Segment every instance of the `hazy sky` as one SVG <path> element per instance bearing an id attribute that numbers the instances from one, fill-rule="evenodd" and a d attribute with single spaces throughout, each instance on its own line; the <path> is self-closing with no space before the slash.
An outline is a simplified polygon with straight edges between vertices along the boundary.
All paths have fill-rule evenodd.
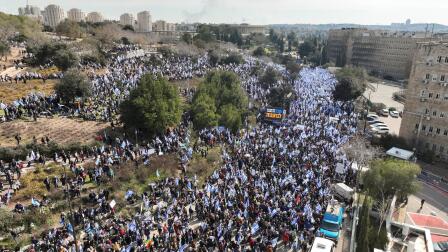
<path id="1" fill-rule="evenodd" d="M 448 25 L 448 0 L 313 0 L 29 0 L 30 5 L 37 5 L 42 9 L 49 4 L 56 4 L 62 6 L 65 11 L 75 7 L 82 9 L 84 12 L 99 11 L 106 17 L 110 19 L 118 19 L 121 14 L 125 12 L 136 13 L 143 10 L 150 10 L 154 20 L 162 19 L 172 22 L 192 21 L 222 23 L 238 23 L 247 22 L 253 24 L 303 23 L 347 23 L 370 24 L 389 24 L 393 22 L 403 22 L 410 17 L 413 23 L 439 23 Z M 18 13 L 18 7 L 26 5 L 26 0 L 0 0 L 0 11 L 14 14 Z"/>

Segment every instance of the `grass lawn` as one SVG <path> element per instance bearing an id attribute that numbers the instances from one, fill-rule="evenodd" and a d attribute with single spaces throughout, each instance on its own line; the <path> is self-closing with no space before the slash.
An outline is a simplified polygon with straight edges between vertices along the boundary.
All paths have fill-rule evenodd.
<path id="1" fill-rule="evenodd" d="M 88 144 L 95 141 L 95 137 L 102 133 L 110 125 L 107 123 L 91 121 L 86 121 L 79 119 L 72 119 L 60 117 L 56 117 L 52 118 L 38 118 L 36 122 L 32 121 L 18 120 L 2 123 L 0 125 L 0 147 L 12 147 L 17 145 L 14 137 L 18 132 L 22 138 L 22 144 L 27 144 L 32 142 L 33 136 L 35 136 L 39 144 L 40 140 L 43 136 L 48 136 L 50 139 L 58 144 L 66 144 L 77 143 Z"/>
<path id="2" fill-rule="evenodd" d="M 43 93 L 47 95 L 54 93 L 54 87 L 58 80 L 47 80 L 44 84 L 42 80 L 31 80 L 24 84 L 23 82 L 15 83 L 14 80 L 12 84 L 10 83 L 0 83 L 0 99 L 5 103 L 10 103 L 13 101 L 26 96 L 31 93 Z"/>

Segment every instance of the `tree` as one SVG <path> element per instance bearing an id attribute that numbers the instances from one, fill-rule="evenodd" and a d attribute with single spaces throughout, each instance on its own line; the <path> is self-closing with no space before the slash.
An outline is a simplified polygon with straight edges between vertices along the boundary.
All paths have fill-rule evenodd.
<path id="1" fill-rule="evenodd" d="M 121 40 L 122 44 L 127 45 L 131 44 L 131 43 L 127 37 L 122 37 Z"/>
<path id="2" fill-rule="evenodd" d="M 295 62 L 293 61 L 288 61 L 286 65 L 286 68 L 290 76 L 293 81 L 297 78 L 299 73 L 301 69 L 301 66 Z"/>
<path id="3" fill-rule="evenodd" d="M 60 70 L 65 71 L 72 67 L 76 65 L 78 61 L 78 57 L 75 54 L 68 50 L 58 50 L 55 55 L 54 59 L 54 63 Z"/>
<path id="4" fill-rule="evenodd" d="M 379 207 L 380 221 L 378 232 L 379 234 L 388 212 L 391 207 L 391 202 L 394 196 L 400 199 L 405 199 L 410 194 L 416 192 L 419 187 L 416 178 L 421 170 L 417 164 L 406 161 L 395 159 L 388 159 L 386 160 L 375 160 L 371 163 L 370 168 L 364 175 L 363 179 L 365 192 L 374 199 L 376 203 Z"/>
<path id="5" fill-rule="evenodd" d="M 7 61 L 7 56 L 9 55 L 10 51 L 10 47 L 6 42 L 2 41 L 0 41 L 0 61 L 4 56 Z"/>
<path id="6" fill-rule="evenodd" d="M 76 70 L 70 70 L 65 72 L 63 77 L 60 81 L 55 87 L 56 93 L 61 100 L 66 103 L 74 102 L 76 98 L 84 99 L 90 95 L 92 91 L 92 88 L 86 76 Z"/>
<path id="7" fill-rule="evenodd" d="M 314 44 L 309 40 L 305 40 L 302 44 L 299 45 L 299 53 L 301 57 L 307 57 L 311 55 L 315 50 L 316 49 Z"/>
<path id="8" fill-rule="evenodd" d="M 236 132 L 241 128 L 242 124 L 242 116 L 239 110 L 235 106 L 230 104 L 225 104 L 221 109 L 220 113 L 221 117 L 220 118 L 220 125 L 222 125 L 229 129 L 234 133 L 238 133 Z"/>
<path id="9" fill-rule="evenodd" d="M 130 31 L 134 32 L 135 31 L 133 26 L 131 25 L 126 25 L 121 29 L 125 31 Z"/>
<path id="10" fill-rule="evenodd" d="M 196 129 L 200 129 L 208 127 L 216 126 L 217 122 L 235 132 L 241 127 L 244 113 L 247 111 L 248 99 L 244 91 L 241 87 L 240 82 L 237 75 L 231 72 L 217 71 L 208 74 L 199 86 L 192 103 L 192 109 L 193 121 Z"/>
<path id="11" fill-rule="evenodd" d="M 296 97 L 295 93 L 291 85 L 285 84 L 284 86 L 271 88 L 269 93 L 267 96 L 268 104 L 273 107 L 276 107 L 288 109 L 287 107 Z"/>
<path id="12" fill-rule="evenodd" d="M 182 111 L 178 90 L 163 77 L 146 74 L 140 80 L 136 89 L 132 90 L 128 99 L 123 102 L 120 107 L 121 113 L 121 120 L 128 129 L 137 129 L 145 135 L 148 136 L 153 136 L 157 134 L 163 134 L 167 128 L 175 126 L 180 122 Z"/>
<path id="13" fill-rule="evenodd" d="M 243 59 L 242 56 L 236 53 L 231 53 L 230 55 L 225 58 L 221 60 L 223 64 L 241 64 L 243 63 Z"/>
<path id="14" fill-rule="evenodd" d="M 192 44 L 193 40 L 193 39 L 190 33 L 184 33 L 182 36 L 182 41 L 183 41 L 188 44 Z"/>
<path id="15" fill-rule="evenodd" d="M 385 134 L 387 135 L 382 135 L 379 139 L 379 145 L 386 150 L 388 150 L 393 147 L 395 147 L 405 149 L 411 149 L 405 138 L 399 136 L 394 134 Z"/>
<path id="16" fill-rule="evenodd" d="M 253 52 L 253 55 L 257 57 L 260 57 L 265 55 L 265 51 L 263 47 L 259 46 L 261 47 L 257 47 Z"/>
<path id="17" fill-rule="evenodd" d="M 196 129 L 201 129 L 205 128 L 214 127 L 218 125 L 218 119 L 219 119 L 216 108 L 215 102 L 209 95 L 205 93 L 201 93 L 196 97 L 195 101 L 192 106 L 192 112 L 194 115 L 193 120 L 193 124 Z"/>
<path id="18" fill-rule="evenodd" d="M 291 51 L 293 46 L 296 42 L 297 40 L 297 36 L 295 32 L 291 31 L 292 32 L 288 33 L 287 37 L 288 45 L 288 51 Z"/>
<path id="19" fill-rule="evenodd" d="M 212 50 L 211 51 L 210 50 L 208 54 L 209 58 L 209 61 L 212 66 L 216 66 L 219 62 L 220 60 L 220 56 L 215 52 L 217 51 Z"/>
<path id="20" fill-rule="evenodd" d="M 367 197 L 364 200 L 363 205 L 361 209 L 358 226 L 359 228 L 357 235 L 357 244 L 356 251 L 359 252 L 365 252 L 370 251 L 369 246 L 369 234 L 370 224 L 369 209 L 370 209 Z"/>
<path id="21" fill-rule="evenodd" d="M 263 88 L 265 89 L 269 89 L 272 85 L 276 84 L 279 78 L 277 71 L 272 67 L 267 67 L 263 75 L 264 76 L 261 76 L 260 80 L 259 80 L 262 85 Z"/>
<path id="22" fill-rule="evenodd" d="M 78 23 L 77 22 L 66 19 L 57 25 L 55 30 L 57 35 L 61 36 L 65 36 L 71 38 L 77 38 L 82 36 L 82 32 L 80 27 Z"/>
<path id="23" fill-rule="evenodd" d="M 366 86 L 366 74 L 364 69 L 351 67 L 344 67 L 346 68 L 339 69 L 336 73 L 336 77 L 338 82 L 333 93 L 334 99 L 345 102 L 357 99 L 360 96 L 365 92 Z"/>

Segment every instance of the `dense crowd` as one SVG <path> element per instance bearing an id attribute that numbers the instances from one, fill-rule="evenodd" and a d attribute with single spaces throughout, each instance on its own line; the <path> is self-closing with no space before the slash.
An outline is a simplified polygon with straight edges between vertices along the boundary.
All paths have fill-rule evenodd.
<path id="1" fill-rule="evenodd" d="M 141 211 L 128 219 L 116 214 L 108 192 L 92 193 L 88 196 L 96 207 L 77 209 L 72 221 L 62 214 L 60 227 L 46 231 L 39 237 L 34 237 L 28 251 L 73 251 L 76 245 L 82 251 L 272 251 L 279 248 L 306 251 L 315 236 L 320 235 L 318 229 L 327 206 L 334 201 L 330 188 L 335 178 L 350 184 L 354 177 L 349 168 L 350 163 L 340 149 L 356 131 L 356 116 L 351 103 L 340 103 L 332 99 L 332 92 L 336 84 L 335 77 L 325 70 L 304 68 L 294 83 L 298 99 L 291 104 L 288 118 L 279 126 L 261 124 L 242 130 L 237 135 L 220 128 L 199 131 L 200 143 L 189 143 L 188 117 L 181 126 L 154 139 L 145 146 L 136 147 L 124 138 L 113 139 L 104 135 L 105 146 L 93 148 L 86 153 L 62 154 L 53 157 L 54 161 L 63 160 L 76 176 L 69 181 L 65 178 L 49 178 L 43 181 L 48 189 L 69 183 L 72 190 L 68 192 L 68 197 L 77 197 L 77 191 L 84 183 L 87 177 L 96 183 L 113 177 L 114 166 L 125 161 L 135 161 L 137 169 L 144 169 L 150 162 L 150 156 L 171 152 L 178 152 L 184 172 L 193 151 L 203 151 L 203 146 L 210 147 L 221 144 L 223 165 L 200 185 L 198 179 L 184 176 L 160 179 L 145 192 L 139 195 L 129 189 L 125 197 L 129 205 L 141 204 Z M 104 75 L 91 75 L 94 92 L 90 105 L 73 112 L 91 119 L 112 120 L 119 104 L 137 84 L 140 77 L 145 73 L 159 74 L 173 80 L 184 79 L 204 75 L 213 68 L 205 55 L 196 60 L 186 57 L 161 58 L 159 64 L 147 64 L 149 57 L 115 57 Z M 219 65 L 218 69 L 233 71 L 241 77 L 243 86 L 251 98 L 264 102 L 268 91 L 260 86 L 258 76 L 251 73 L 259 60 L 248 57 L 242 65 Z M 56 105 L 51 98 L 40 97 L 35 105 L 40 108 L 40 101 L 46 103 L 44 110 Z M 94 160 L 94 169 L 84 169 L 81 164 L 85 157 Z M 346 173 L 336 174 L 335 167 L 337 163 L 343 164 Z M 270 64 L 280 72 L 286 74 L 282 66 Z M 27 108 L 31 102 L 26 99 L 19 107 Z M 76 229 L 78 238 L 75 245 L 74 234 Z M 33 200 L 34 205 L 46 200 Z"/>

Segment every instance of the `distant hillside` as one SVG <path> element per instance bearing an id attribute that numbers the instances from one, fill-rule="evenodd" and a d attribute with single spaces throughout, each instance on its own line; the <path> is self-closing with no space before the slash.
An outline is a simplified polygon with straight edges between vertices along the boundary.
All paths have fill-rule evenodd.
<path id="1" fill-rule="evenodd" d="M 370 25 L 348 24 L 273 24 L 269 26 L 275 29 L 290 30 L 299 30 L 308 31 L 312 30 L 317 31 L 327 31 L 331 29 L 352 28 L 361 28 L 374 29 L 389 30 L 412 31 L 425 31 L 427 28 L 430 33 L 433 29 L 434 32 L 448 32 L 448 26 L 440 24 L 435 24 L 418 23 L 414 24 L 407 25 L 403 24 L 381 25 Z"/>

